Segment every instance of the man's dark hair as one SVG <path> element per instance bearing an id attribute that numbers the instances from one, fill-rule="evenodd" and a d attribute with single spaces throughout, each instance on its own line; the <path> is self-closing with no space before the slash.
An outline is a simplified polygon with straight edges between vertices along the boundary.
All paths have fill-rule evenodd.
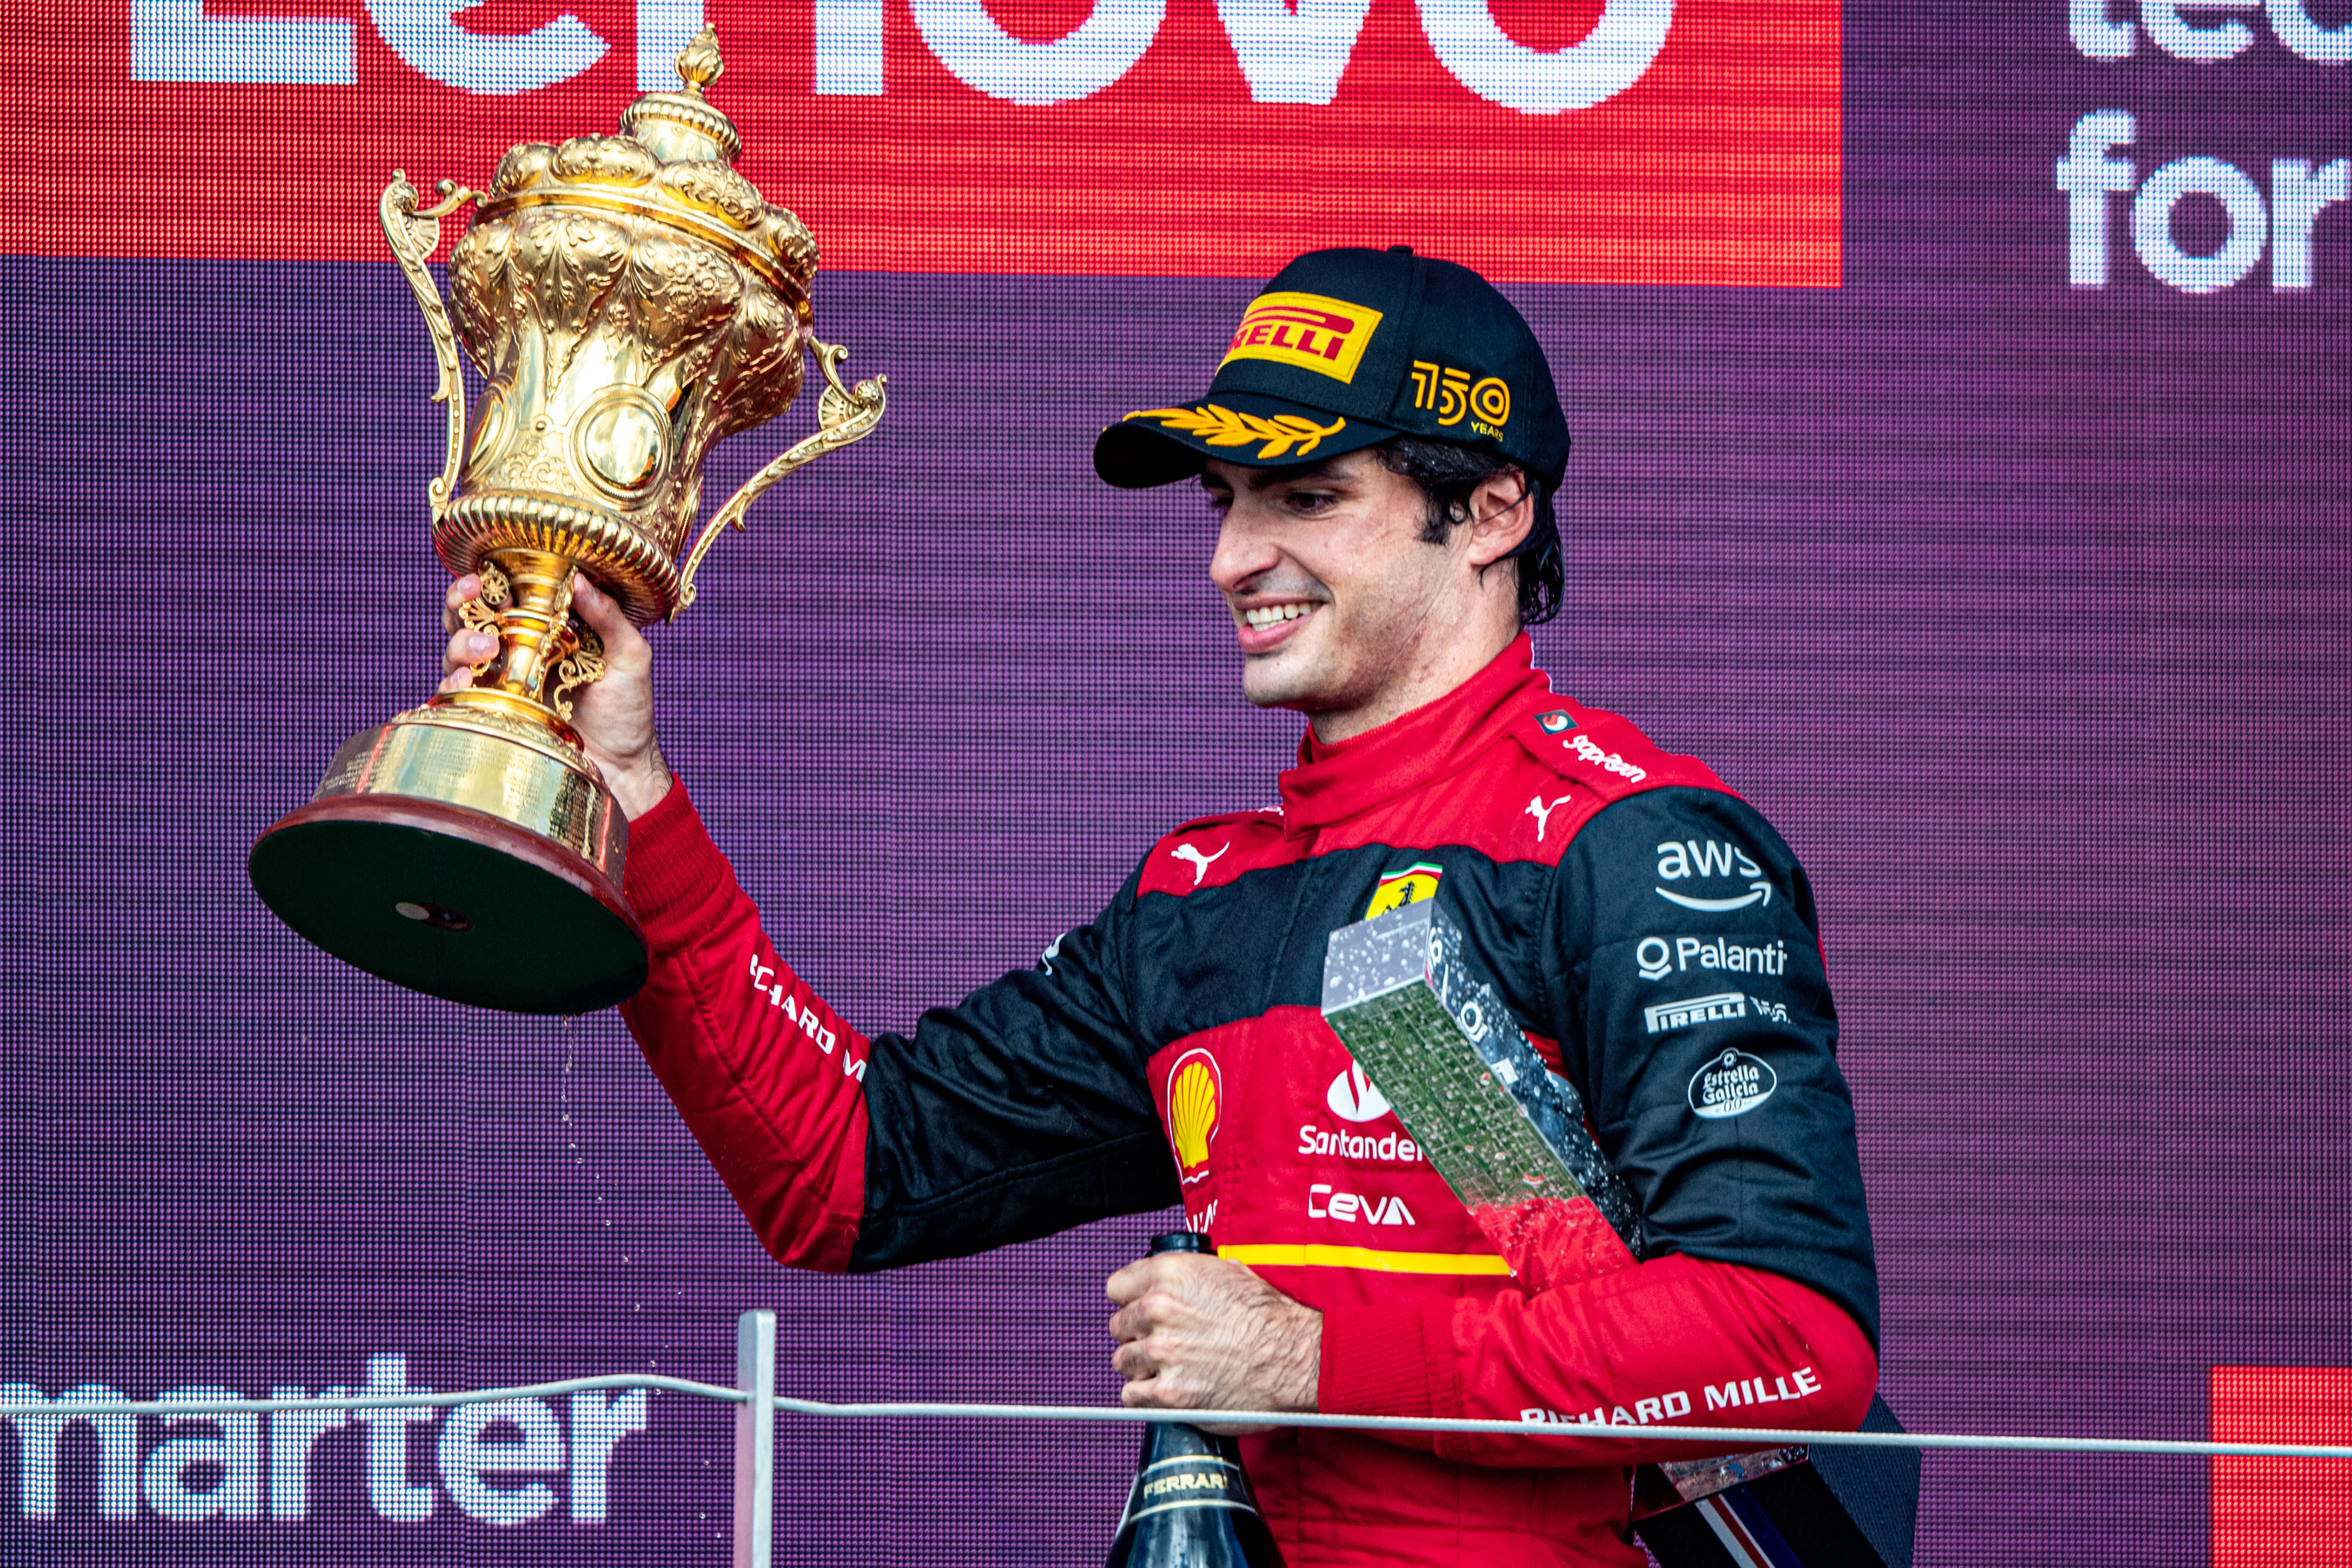
<path id="1" fill-rule="evenodd" d="M 1509 560 L 1517 574 L 1518 616 L 1522 626 L 1538 625 L 1558 612 L 1564 586 L 1564 560 L 1552 498 L 1538 480 L 1502 456 L 1452 443 L 1401 434 L 1371 449 L 1385 469 L 1412 481 L 1423 490 L 1428 509 L 1422 538 L 1431 543 L 1444 543 L 1454 527 L 1469 519 L 1469 497 L 1481 483 L 1503 471 L 1519 472 L 1533 502 L 1534 518 L 1525 543 Z"/>

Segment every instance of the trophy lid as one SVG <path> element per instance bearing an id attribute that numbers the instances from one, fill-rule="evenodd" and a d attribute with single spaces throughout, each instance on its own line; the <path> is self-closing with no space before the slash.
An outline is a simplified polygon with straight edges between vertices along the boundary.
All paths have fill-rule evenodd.
<path id="1" fill-rule="evenodd" d="M 706 101 L 703 89 L 724 73 L 714 28 L 707 23 L 676 59 L 675 68 L 683 86 L 679 92 L 646 92 L 623 111 L 620 131 L 635 138 L 664 161 L 720 159 L 731 165 L 743 145 L 730 120 Z"/>
<path id="2" fill-rule="evenodd" d="M 566 204 L 584 213 L 633 214 L 719 248 L 786 300 L 804 323 L 811 319 L 806 290 L 817 268 L 816 246 L 793 213 L 772 204 L 732 165 L 743 144 L 730 119 L 706 101 L 703 89 L 724 70 L 713 29 L 707 24 L 676 60 L 681 90 L 643 94 L 623 112 L 618 134 L 575 136 L 558 145 L 523 142 L 506 153 L 474 220 L 478 227 L 522 208 Z"/>

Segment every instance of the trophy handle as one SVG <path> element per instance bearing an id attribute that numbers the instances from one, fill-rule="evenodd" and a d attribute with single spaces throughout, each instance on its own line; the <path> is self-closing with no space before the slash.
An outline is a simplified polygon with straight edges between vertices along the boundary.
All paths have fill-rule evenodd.
<path id="1" fill-rule="evenodd" d="M 430 401 L 447 404 L 448 413 L 444 472 L 428 486 L 432 515 L 437 523 L 449 503 L 461 461 L 466 422 L 465 397 L 452 323 L 425 264 L 440 243 L 440 219 L 477 198 L 477 193 L 445 179 L 436 188 L 443 200 L 430 208 L 418 209 L 416 192 L 403 171 L 397 171 L 379 200 L 379 215 L 386 241 L 411 287 L 431 335 L 439 371 L 438 384 Z"/>
<path id="2" fill-rule="evenodd" d="M 732 495 L 704 528 L 684 564 L 673 619 L 695 601 L 695 574 L 721 531 L 730 525 L 741 531 L 749 505 L 787 475 L 820 456 L 862 439 L 878 424 L 887 408 L 886 377 L 879 376 L 845 386 L 839 368 L 849 353 L 845 346 L 815 342 L 817 361 L 827 383 L 818 404 L 818 430 L 774 459 Z"/>

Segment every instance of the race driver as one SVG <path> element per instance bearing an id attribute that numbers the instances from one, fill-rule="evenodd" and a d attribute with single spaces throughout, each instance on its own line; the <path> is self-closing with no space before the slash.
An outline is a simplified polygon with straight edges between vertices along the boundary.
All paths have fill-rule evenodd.
<path id="1" fill-rule="evenodd" d="M 1248 1469 L 1290 1563 L 1633 1564 L 1625 1466 L 1693 1449 L 1662 1441 L 1677 1423 L 1854 1427 L 1875 1385 L 1875 1284 L 1853 1129 L 1806 876 L 1778 834 L 1698 762 L 1656 748 L 1628 722 L 1553 694 L 1524 629 L 1557 605 L 1562 572 L 1553 510 L 1570 443 L 1548 363 L 1518 312 L 1473 271 L 1402 249 L 1317 251 L 1294 260 L 1246 309 L 1204 397 L 1132 412 L 1097 440 L 1096 468 L 1114 486 L 1199 483 L 1222 517 L 1208 572 L 1232 612 L 1244 696 L 1307 719 L 1278 808 L 1198 818 L 1158 841 L 1096 919 L 1060 936 L 1040 960 L 895 1033 L 863 1034 L 810 991 L 782 957 L 656 746 L 648 646 L 607 598 L 583 585 L 578 608 L 604 642 L 611 673 L 579 701 L 576 724 L 631 821 L 625 886 L 653 951 L 651 979 L 623 1011 L 648 1062 L 773 1257 L 798 1268 L 865 1271 L 985 1249 L 1108 1216 L 1181 1207 L 1216 1252 L 1155 1256 L 1111 1275 L 1113 1359 L 1129 1405 L 1597 1423 L 1655 1429 L 1662 1442 L 1276 1429 L 1244 1440 Z M 1318 1014 L 1327 934 L 1376 910 L 1437 896 L 1534 1045 L 1580 1093 L 1600 1145 L 1638 1200 L 1649 1260 L 1536 1294 L 1524 1290 Z M 451 681 L 486 651 L 455 620 L 473 579 L 452 585 Z"/>

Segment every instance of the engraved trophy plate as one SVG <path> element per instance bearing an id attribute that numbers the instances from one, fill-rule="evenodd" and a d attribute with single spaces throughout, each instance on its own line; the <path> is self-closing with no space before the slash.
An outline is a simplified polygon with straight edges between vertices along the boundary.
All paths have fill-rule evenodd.
<path id="1" fill-rule="evenodd" d="M 645 93 L 623 112 L 619 131 L 510 148 L 483 193 L 443 182 L 431 207 L 398 172 L 377 205 L 385 239 L 425 319 L 447 414 L 444 469 L 426 487 L 434 549 L 453 575 L 480 574 L 481 597 L 465 606 L 465 626 L 497 640 L 467 689 L 441 695 L 353 738 L 338 752 L 312 800 L 265 831 L 248 856 L 248 875 L 268 906 L 305 938 L 371 973 L 436 996 L 518 1012 L 583 1012 L 624 999 L 644 982 L 647 955 L 622 890 L 627 823 L 571 725 L 575 694 L 604 674 L 602 643 L 571 613 L 576 574 L 588 573 L 638 625 L 672 618 L 694 601 L 696 574 L 721 530 L 741 528 L 749 504 L 791 472 L 872 432 L 886 410 L 883 379 L 844 382 L 845 348 L 817 340 L 809 296 L 817 248 L 804 226 L 734 170 L 740 135 L 704 95 L 724 68 L 708 26 L 677 58 L 678 91 Z M 815 431 L 768 463 L 696 531 L 705 458 L 719 440 L 765 423 L 796 401 L 812 355 L 823 381 Z M 472 209 L 449 260 L 447 308 L 427 267 L 446 217 Z M 460 346 L 488 383 L 469 419 Z"/>

